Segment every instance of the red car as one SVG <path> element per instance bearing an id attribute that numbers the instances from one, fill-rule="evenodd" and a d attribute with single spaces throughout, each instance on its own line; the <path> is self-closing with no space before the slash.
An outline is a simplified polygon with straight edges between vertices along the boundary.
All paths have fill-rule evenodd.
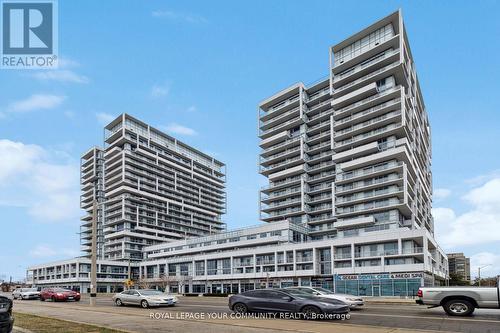
<path id="1" fill-rule="evenodd" d="M 76 301 L 80 301 L 80 294 L 81 293 L 70 290 L 61 288 L 45 288 L 47 289 L 43 289 L 40 293 L 40 301 L 44 301 L 49 299 L 55 302 L 56 301 L 67 301 L 71 300 Z"/>

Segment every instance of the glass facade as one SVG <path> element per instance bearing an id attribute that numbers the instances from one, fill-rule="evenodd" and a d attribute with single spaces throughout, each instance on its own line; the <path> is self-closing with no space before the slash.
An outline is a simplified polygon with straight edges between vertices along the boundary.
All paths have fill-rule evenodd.
<path id="1" fill-rule="evenodd" d="M 388 277 L 378 278 L 370 276 L 360 276 L 356 279 L 341 279 L 337 278 L 335 282 L 335 293 L 341 293 L 350 294 L 358 296 L 415 296 L 419 288 L 422 284 L 422 278 L 418 277 L 404 278 L 394 278 Z"/>

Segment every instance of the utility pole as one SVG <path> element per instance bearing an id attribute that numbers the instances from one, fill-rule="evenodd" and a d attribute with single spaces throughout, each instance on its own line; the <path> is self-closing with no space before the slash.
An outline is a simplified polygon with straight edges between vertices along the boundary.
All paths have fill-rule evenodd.
<path id="1" fill-rule="evenodd" d="M 90 286 L 91 290 L 90 297 L 90 306 L 96 306 L 97 274 L 97 202 L 95 199 L 93 202 L 92 232 L 92 238 L 91 261 L 91 282 Z"/>

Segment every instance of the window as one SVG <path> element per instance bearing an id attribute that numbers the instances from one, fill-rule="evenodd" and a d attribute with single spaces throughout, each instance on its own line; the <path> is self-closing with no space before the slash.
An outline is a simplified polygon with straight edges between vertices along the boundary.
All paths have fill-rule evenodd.
<path id="1" fill-rule="evenodd" d="M 247 297 L 258 298 L 266 298 L 267 296 L 266 292 L 265 291 L 257 290 L 250 290 L 252 291 L 247 291 L 242 294 Z"/>

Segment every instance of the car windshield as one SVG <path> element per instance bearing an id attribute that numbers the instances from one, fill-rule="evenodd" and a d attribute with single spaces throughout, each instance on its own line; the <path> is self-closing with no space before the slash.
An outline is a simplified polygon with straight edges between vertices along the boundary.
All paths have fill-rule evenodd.
<path id="1" fill-rule="evenodd" d="M 54 288 L 53 291 L 58 292 L 67 292 L 71 290 L 60 288 Z"/>
<path id="2" fill-rule="evenodd" d="M 139 293 L 146 296 L 161 295 L 163 294 L 163 292 L 155 290 L 142 290 L 138 292 L 141 292 Z"/>
<path id="3" fill-rule="evenodd" d="M 320 288 L 314 288 L 315 290 L 321 292 L 319 293 L 328 294 L 334 294 L 333 292 L 327 289 L 319 287 Z"/>
<path id="4" fill-rule="evenodd" d="M 33 292 L 38 290 L 35 288 L 25 288 L 21 290 L 24 292 Z"/>
<path id="5" fill-rule="evenodd" d="M 295 297 L 306 298 L 312 298 L 313 296 L 300 290 L 296 289 L 289 288 L 291 289 L 284 289 L 280 290 Z"/>

